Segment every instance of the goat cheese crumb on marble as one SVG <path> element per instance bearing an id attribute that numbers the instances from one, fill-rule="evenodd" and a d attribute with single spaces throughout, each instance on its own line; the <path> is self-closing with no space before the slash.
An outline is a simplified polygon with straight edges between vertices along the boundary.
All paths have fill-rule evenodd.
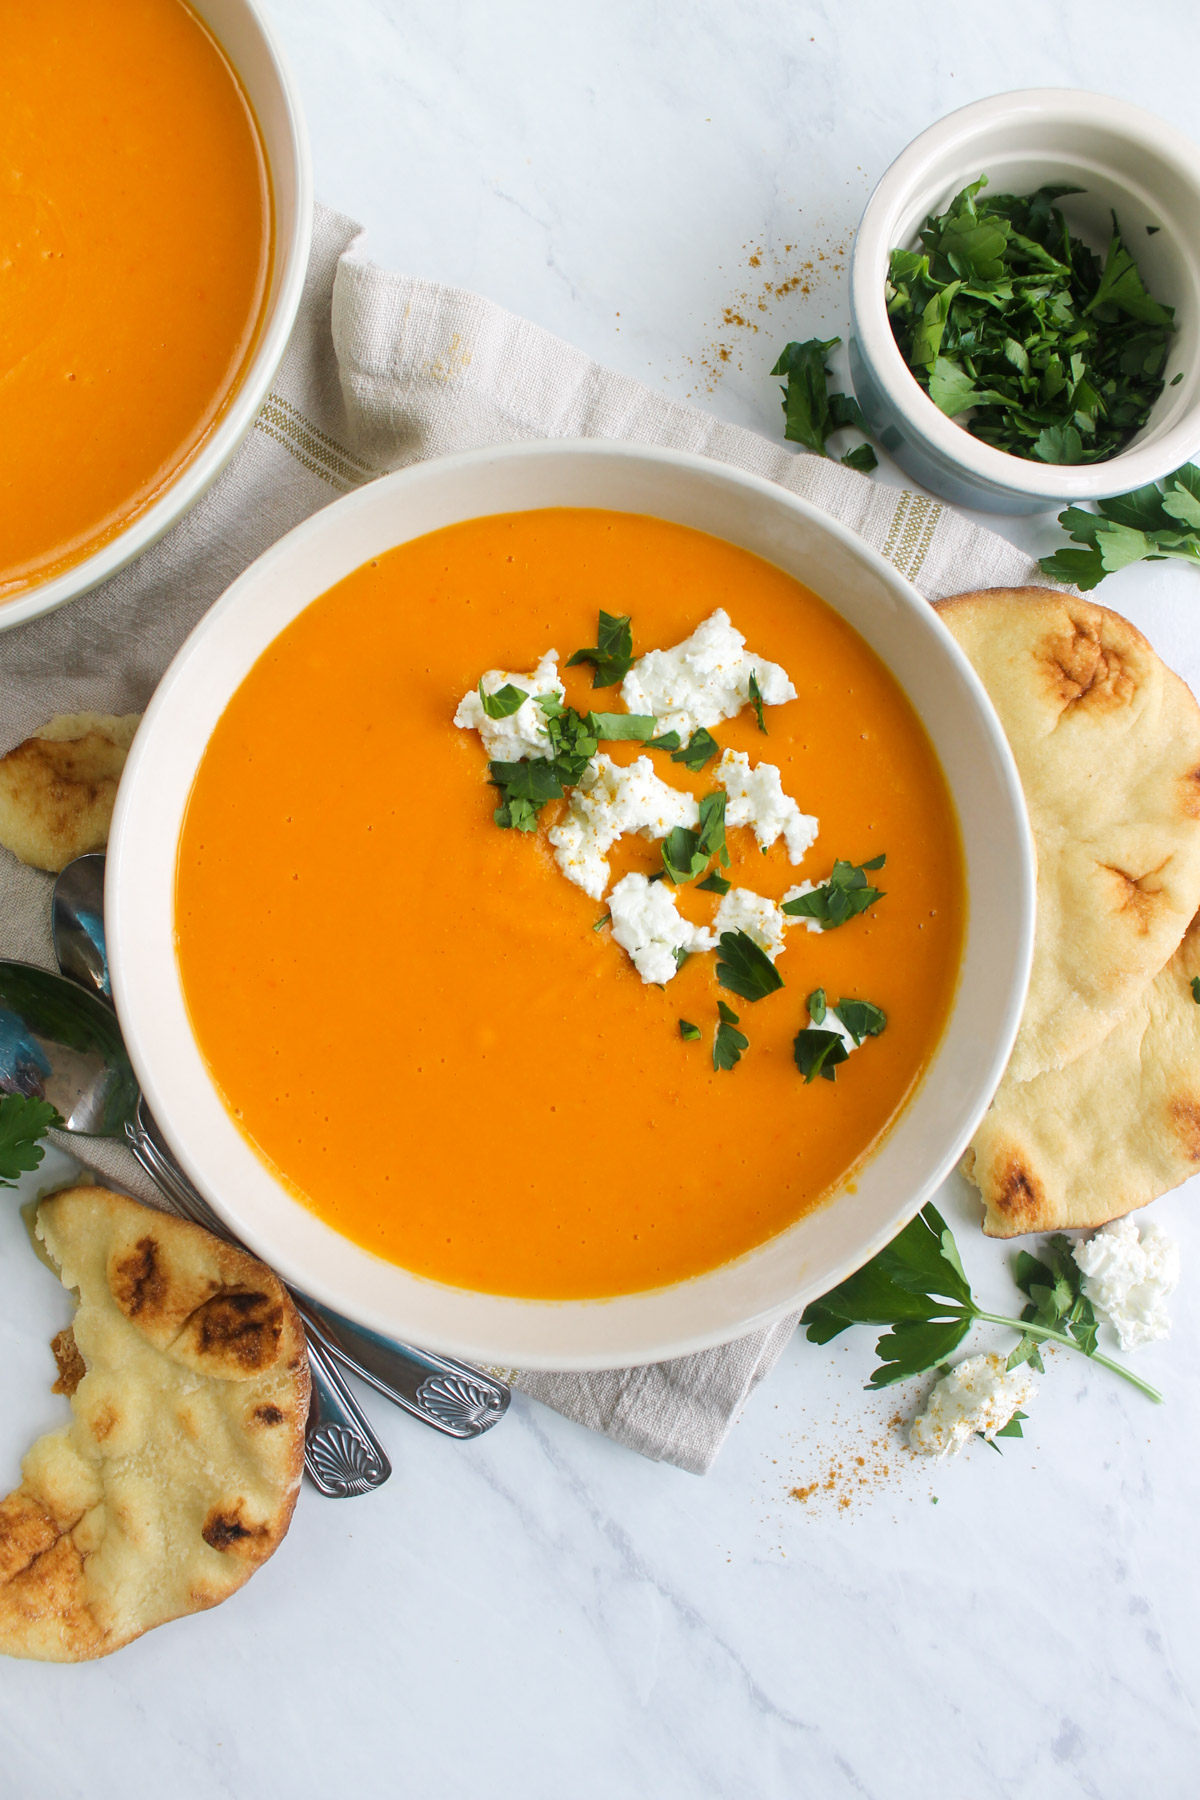
<path id="1" fill-rule="evenodd" d="M 629 955 L 644 983 L 666 983 L 674 977 L 679 967 L 676 952 L 708 951 L 715 947 L 716 937 L 710 928 L 694 925 L 679 913 L 675 893 L 663 882 L 651 882 L 644 874 L 632 872 L 615 884 L 609 899 L 612 936 Z"/>
<path id="2" fill-rule="evenodd" d="M 545 654 L 534 671 L 526 674 L 494 669 L 483 673 L 481 684 L 485 693 L 491 695 L 510 684 L 528 695 L 515 713 L 501 720 L 487 717 L 477 688 L 462 696 L 454 716 L 454 724 L 460 728 L 478 730 L 489 760 L 516 761 L 551 756 L 552 748 L 545 720 L 545 711 L 537 704 L 536 695 L 555 695 L 562 701 L 566 692 L 558 673 L 556 651 L 552 649 Z"/>
<path id="3" fill-rule="evenodd" d="M 1084 1275 L 1083 1291 L 1094 1307 L 1113 1327 L 1124 1351 L 1170 1335 L 1170 1320 L 1165 1301 L 1178 1285 L 1180 1274 L 1180 1246 L 1153 1222 L 1147 1222 L 1140 1232 L 1130 1217 L 1115 1220 L 1073 1249 L 1074 1260 Z"/>
<path id="4" fill-rule="evenodd" d="M 782 835 L 792 864 L 799 863 L 816 838 L 818 831 L 818 818 L 802 813 L 796 801 L 783 792 L 780 771 L 774 764 L 758 763 L 752 769 L 747 754 L 726 749 L 717 767 L 714 779 L 728 793 L 725 821 L 728 826 L 752 826 L 761 847 L 767 849 Z"/>
<path id="5" fill-rule="evenodd" d="M 753 673 L 764 705 L 778 705 L 796 698 L 796 690 L 783 668 L 745 651 L 745 637 L 732 626 L 728 613 L 719 608 L 686 639 L 672 648 L 649 651 L 635 662 L 622 683 L 622 697 L 629 712 L 655 715 L 660 733 L 678 731 L 685 741 L 700 727 L 708 728 L 737 715 L 750 700 L 749 681 Z"/>
<path id="6" fill-rule="evenodd" d="M 784 947 L 784 933 L 788 922 L 777 903 L 746 888 L 734 887 L 722 897 L 713 920 L 713 928 L 717 936 L 726 931 L 744 931 L 765 953 L 773 963 Z"/>
<path id="7" fill-rule="evenodd" d="M 642 756 L 626 767 L 618 766 L 602 752 L 590 760 L 579 782 L 570 792 L 566 816 L 547 834 L 561 873 L 595 899 L 602 897 L 610 876 L 606 853 L 624 833 L 637 832 L 649 839 L 663 839 L 675 826 L 696 827 L 700 812 L 694 796 L 669 786 L 655 774 L 650 757 Z"/>
<path id="8" fill-rule="evenodd" d="M 982 1433 L 989 1441 L 1036 1397 L 1037 1385 L 1026 1365 L 1007 1372 L 1003 1356 L 993 1353 L 967 1357 L 936 1383 L 924 1412 L 915 1419 L 910 1429 L 910 1441 L 914 1450 L 940 1458 L 959 1453 L 976 1433 Z"/>

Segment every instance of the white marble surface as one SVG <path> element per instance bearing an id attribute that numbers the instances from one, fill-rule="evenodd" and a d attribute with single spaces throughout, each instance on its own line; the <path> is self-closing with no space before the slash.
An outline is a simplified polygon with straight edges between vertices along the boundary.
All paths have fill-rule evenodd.
<path id="1" fill-rule="evenodd" d="M 450 1445 L 367 1400 L 397 1468 L 389 1488 L 354 1504 L 303 1497 L 287 1544 L 243 1594 L 216 1612 L 161 1630 L 104 1663 L 71 1670 L 0 1665 L 0 1797 L 43 1800 L 380 1793 L 429 1800 L 791 1799 L 1189 1796 L 1195 1792 L 1200 1655 L 1196 1535 L 1200 1247 L 1195 1182 L 1155 1209 L 1186 1249 L 1174 1340 L 1138 1353 L 1138 1366 L 1169 1394 L 1162 1410 L 1079 1358 L 1053 1357 L 1024 1440 L 933 1470 L 902 1453 L 889 1419 L 915 1405 L 921 1384 L 872 1402 L 860 1387 L 872 1360 L 868 1334 L 822 1350 L 796 1340 L 704 1482 L 642 1461 L 520 1399 L 502 1428 L 472 1448 Z M 1192 129 L 1199 26 L 1191 0 L 1159 0 L 1135 16 L 1108 0 L 1023 0 L 946 15 L 905 0 L 833 6 L 806 0 L 273 0 L 310 114 L 319 194 L 367 223 L 378 260 L 480 289 L 649 382 L 770 432 L 780 424 L 770 362 L 786 338 L 845 329 L 845 247 L 871 183 L 910 136 L 954 105 L 1010 86 L 1059 83 L 1117 91 Z M 7 1487 L 33 1434 L 60 1417 L 46 1341 L 70 1307 L 28 1251 L 11 1197 L 0 1208 L 0 1479 Z M 1200 588 L 1190 571 L 1128 570 L 1103 589 L 1194 683 L 1200 682 Z M 947 1199 L 977 1288 L 1004 1311 L 1014 1301 L 1003 1248 L 983 1241 L 965 1188 Z M 1004 527 L 1041 550 L 1057 537 L 1051 521 Z"/>

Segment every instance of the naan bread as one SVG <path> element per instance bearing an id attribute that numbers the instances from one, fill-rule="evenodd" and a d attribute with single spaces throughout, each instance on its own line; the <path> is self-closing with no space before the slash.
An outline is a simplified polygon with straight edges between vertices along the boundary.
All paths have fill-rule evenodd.
<path id="1" fill-rule="evenodd" d="M 1096 1227 L 1143 1206 L 1200 1170 L 1200 1006 L 1192 996 L 1191 979 L 1200 975 L 1200 917 L 1195 918 L 1175 956 L 1126 1011 L 1101 1043 L 1064 1067 L 1020 1083 L 1007 1074 L 964 1162 L 963 1170 L 982 1192 L 986 1208 L 985 1233 L 1000 1238 L 1029 1232 Z"/>
<path id="2" fill-rule="evenodd" d="M 66 1285 L 80 1294 L 74 1326 L 55 1339 L 59 1391 L 70 1393 L 73 1422 L 37 1441 L 24 1460 L 22 1485 L 0 1504 L 0 1653 L 51 1661 L 74 1661 L 106 1655 L 152 1627 L 227 1599 L 273 1553 L 288 1529 L 302 1473 L 310 1374 L 301 1322 L 279 1279 L 254 1258 L 189 1224 L 97 1187 L 82 1187 L 56 1195 L 39 1207 L 36 1230 Z"/>
<path id="3" fill-rule="evenodd" d="M 1200 708 L 1185 683 L 1166 667 L 1143 636 L 1122 616 L 1082 599 L 1040 588 L 967 593 L 938 603 L 937 610 L 970 659 L 996 707 L 1016 759 L 1029 811 L 1038 857 L 1037 926 L 1031 985 L 1007 1078 L 1025 1080 L 1063 1066 L 1099 1042 L 1173 954 L 1200 905 Z"/>
<path id="4" fill-rule="evenodd" d="M 141 715 L 116 716 L 84 713 L 58 716 L 0 760 L 0 842 L 25 863 L 56 873 L 75 857 L 105 848 L 119 780 Z"/>

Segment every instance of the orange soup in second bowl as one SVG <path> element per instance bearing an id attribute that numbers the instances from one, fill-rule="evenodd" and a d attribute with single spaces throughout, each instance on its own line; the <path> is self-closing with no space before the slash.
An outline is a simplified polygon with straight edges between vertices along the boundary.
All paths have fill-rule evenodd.
<path id="1" fill-rule="evenodd" d="M 238 78 L 207 28 L 183 0 L 0 0 L 0 602 L 31 589 L 96 551 L 153 503 L 207 437 L 237 386 L 254 347 L 271 267 L 271 207 L 266 164 L 256 124 Z"/>
<path id="2" fill-rule="evenodd" d="M 938 1046 L 956 983 L 965 924 L 963 866 L 954 812 L 938 761 L 908 700 L 875 654 L 832 609 L 780 569 L 717 538 L 642 515 L 560 508 L 482 518 L 406 543 L 359 569 L 305 609 L 260 658 L 222 715 L 198 769 L 177 851 L 176 946 L 193 1032 L 238 1126 L 293 1192 L 345 1236 L 420 1275 L 490 1293 L 564 1299 L 639 1292 L 710 1270 L 783 1230 L 846 1180 L 896 1120 Z"/>

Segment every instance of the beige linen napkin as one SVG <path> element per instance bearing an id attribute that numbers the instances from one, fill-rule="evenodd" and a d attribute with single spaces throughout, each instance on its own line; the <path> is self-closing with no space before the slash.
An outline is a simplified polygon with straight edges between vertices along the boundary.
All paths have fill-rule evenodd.
<path id="1" fill-rule="evenodd" d="M 522 439 L 591 436 L 667 445 L 710 456 L 779 482 L 853 528 L 932 599 L 967 588 L 1038 582 L 1038 567 L 1016 548 L 922 495 L 889 487 L 660 396 L 479 296 L 377 269 L 362 255 L 360 227 L 325 210 L 318 212 L 311 265 L 297 326 L 271 394 L 241 449 L 214 487 L 174 531 L 103 587 L 58 612 L 0 635 L 0 754 L 58 712 L 142 710 L 170 659 L 198 619 L 245 566 L 293 525 L 379 473 L 447 452 Z M 792 1319 L 726 1347 L 650 1367 L 580 1375 L 506 1371 L 515 1387 L 647 1456 L 699 1473 L 707 1469 L 751 1390 L 780 1357 L 796 1321 Z M 50 879 L 0 851 L 0 954 L 54 966 L 49 931 Z M 119 1145 L 88 1144 L 90 1162 L 129 1191 L 152 1198 L 143 1174 Z"/>

